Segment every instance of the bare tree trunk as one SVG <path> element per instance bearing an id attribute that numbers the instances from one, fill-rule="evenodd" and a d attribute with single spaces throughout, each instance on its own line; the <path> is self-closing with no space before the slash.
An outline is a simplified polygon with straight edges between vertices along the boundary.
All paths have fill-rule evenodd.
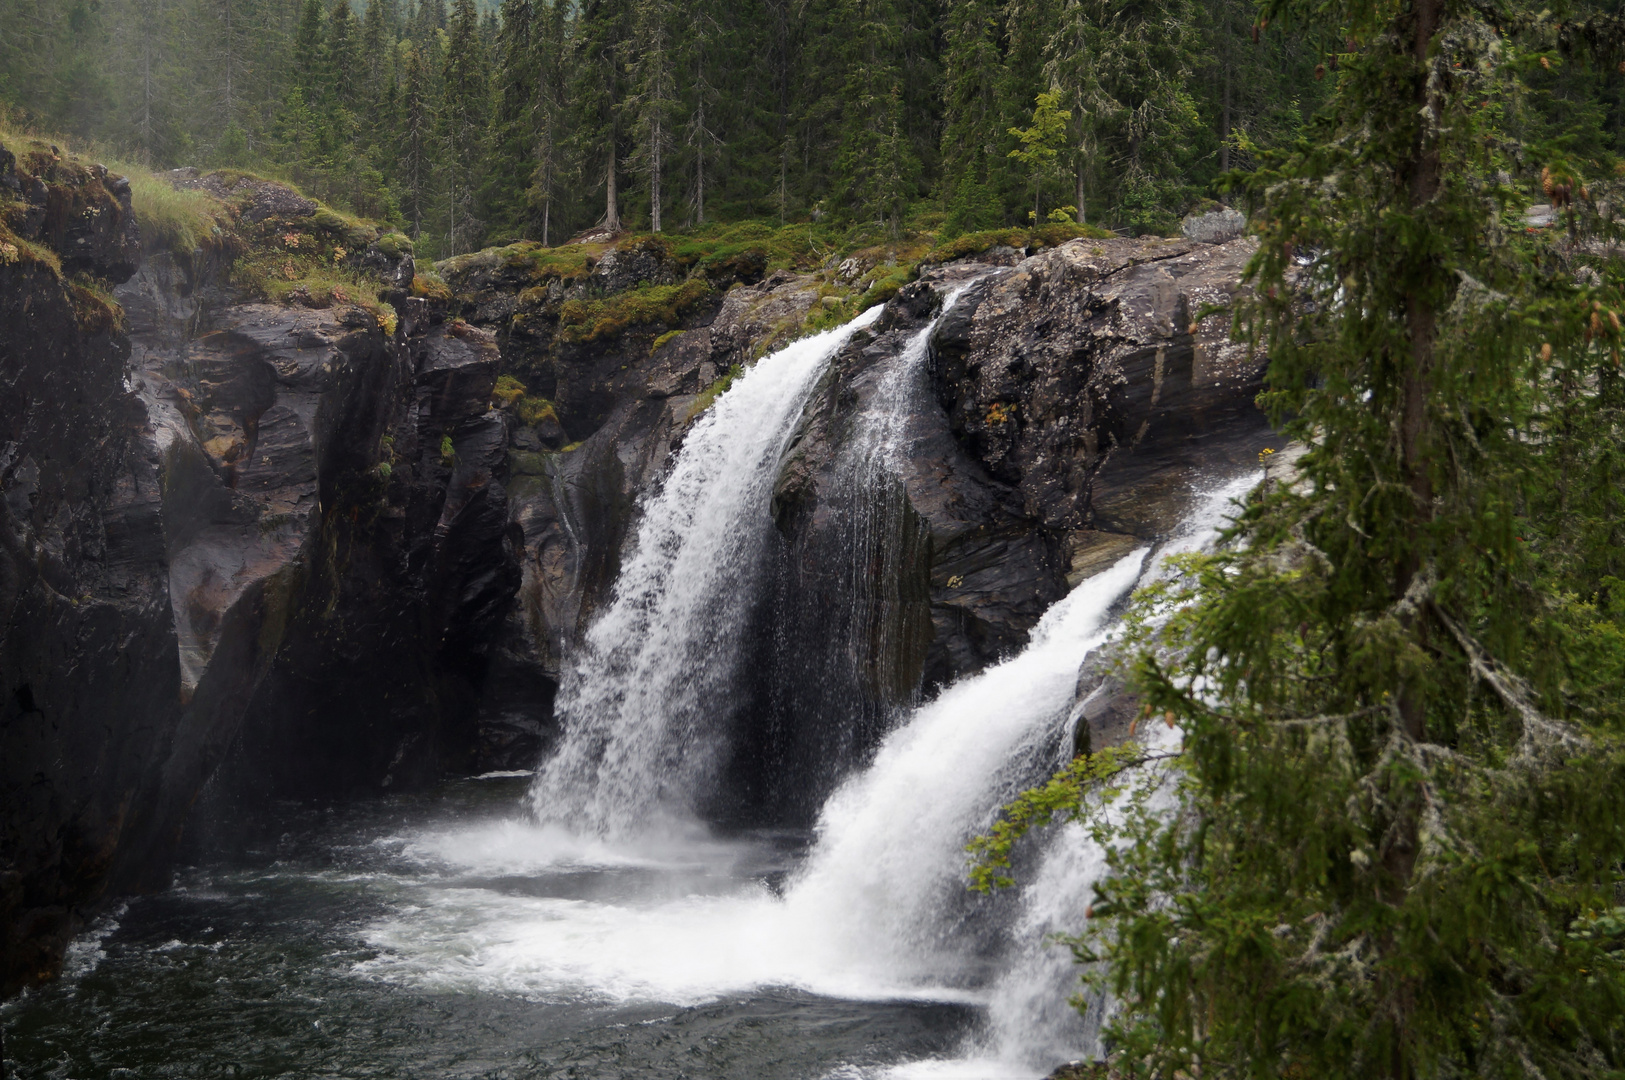
<path id="1" fill-rule="evenodd" d="M 621 230 L 617 197 L 617 157 L 614 139 L 612 135 L 606 178 L 606 187 L 607 191 L 606 202 L 605 228 L 611 233 L 617 233 Z"/>
<path id="2" fill-rule="evenodd" d="M 652 231 L 658 234 L 661 230 L 661 204 L 662 198 L 661 181 L 662 167 L 661 144 L 662 132 L 658 118 L 651 124 L 650 163 L 651 216 Z"/>
<path id="3" fill-rule="evenodd" d="M 1229 142 L 1231 130 L 1233 51 L 1230 11 L 1227 6 L 1225 23 L 1222 102 L 1221 113 L 1221 141 L 1219 151 L 1219 165 L 1222 172 L 1230 170 L 1230 151 Z"/>
<path id="4" fill-rule="evenodd" d="M 1412 497 L 1415 533 L 1422 536 L 1433 517 L 1433 490 L 1427 463 L 1433 450 L 1428 410 L 1436 354 L 1437 316 L 1431 296 L 1411 292 L 1405 303 L 1410 362 L 1404 381 L 1399 435 L 1402 471 Z M 1440 31 L 1444 13 L 1444 0 L 1415 0 L 1411 9 L 1416 86 L 1414 101 L 1422 117 L 1411 159 L 1407 164 L 1410 211 L 1424 214 L 1426 205 L 1436 197 L 1441 183 L 1441 152 L 1427 115 L 1437 113 L 1439 105 L 1430 92 L 1427 71 L 1429 46 Z M 1416 784 L 1399 783 L 1392 795 L 1395 816 L 1383 840 L 1382 863 L 1391 876 L 1389 902 L 1402 905 L 1412 883 L 1419 850 L 1424 796 Z M 1427 739 L 1427 691 L 1421 679 L 1407 679 L 1398 686 L 1397 717 L 1410 740 L 1421 743 Z M 1392 1080 L 1410 1080 L 1414 1074 L 1405 1058 L 1407 1008 L 1402 1005 L 1394 1011 L 1393 1059 L 1388 1071 Z M 1395 576 L 1396 595 L 1406 596 L 1426 560 L 1420 544 L 1407 553 Z M 1430 627 L 1424 604 L 1402 621 L 1422 651 L 1429 649 Z M 1404 1002 L 1411 991 L 1401 986 L 1398 1000 Z"/>
<path id="5" fill-rule="evenodd" d="M 699 135 L 698 152 L 696 156 L 696 196 L 695 203 L 696 223 L 703 224 L 705 220 L 705 141 L 706 135 L 704 104 L 703 96 L 698 105 L 698 119 Z"/>
<path id="6" fill-rule="evenodd" d="M 544 204 L 543 241 L 543 246 L 546 247 L 550 246 L 549 239 L 550 212 L 551 202 L 549 198 Z"/>

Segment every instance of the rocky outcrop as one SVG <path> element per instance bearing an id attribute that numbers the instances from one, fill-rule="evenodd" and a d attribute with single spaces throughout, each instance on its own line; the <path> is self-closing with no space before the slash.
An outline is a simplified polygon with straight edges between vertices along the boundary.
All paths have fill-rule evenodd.
<path id="1" fill-rule="evenodd" d="M 159 475 L 162 464 L 141 404 L 124 386 L 128 348 L 104 289 L 131 274 L 139 252 L 127 185 L 99 170 L 64 161 L 50 148 L 36 145 L 18 160 L 0 150 L 0 664 L 0 971 L 0 996 L 53 973 L 83 904 L 103 894 L 114 877 L 123 822 L 151 795 L 152 780 L 172 728 L 179 681 L 168 601 Z"/>
<path id="2" fill-rule="evenodd" d="M 539 346 L 553 330 L 519 332 L 530 316 L 522 309 L 500 321 L 506 369 L 553 393 L 552 413 L 529 425 L 514 415 L 507 449 L 512 520 L 517 527 L 522 574 L 517 601 L 495 646 L 481 713 L 481 764 L 490 768 L 531 768 L 554 734 L 551 706 L 566 653 L 612 586 L 639 496 L 657 482 L 690 421 L 710 402 L 729 369 L 750 361 L 789 327 L 799 327 L 819 298 L 810 277 L 780 272 L 753 285 L 735 284 L 712 309 L 693 312 L 676 334 L 662 326 L 636 327 L 609 340 Z M 562 450 L 549 429 L 556 423 L 580 439 Z"/>
<path id="3" fill-rule="evenodd" d="M 0 750 L 0 992 L 48 975 L 73 929 L 109 893 L 160 886 L 181 837 L 239 830 L 260 799 L 363 794 L 428 783 L 446 773 L 533 766 L 555 732 L 552 700 L 575 641 L 609 594 L 640 498 L 659 482 L 690 424 L 740 370 L 782 341 L 851 312 L 849 288 L 881 265 L 770 272 L 760 251 L 688 263 L 659 239 L 548 250 L 524 244 L 441 263 L 450 291 L 417 274 L 407 245 L 267 181 L 182 169 L 170 182 L 215 198 L 236 231 L 195 252 L 140 252 L 126 185 L 36 145 L 19 161 L 0 153 Z M 1006 247 L 926 270 L 833 360 L 814 394 L 775 486 L 771 587 L 755 600 L 750 656 L 717 820 L 805 825 L 839 775 L 919 696 L 1020 648 L 1038 616 L 1079 579 L 1175 525 L 1202 475 L 1251 462 L 1266 431 L 1252 403 L 1261 366 L 1204 307 L 1227 302 L 1249 250 L 1246 242 L 1082 240 L 1034 253 Z M 340 285 L 292 287 L 295 257 L 363 275 L 366 303 Z M 1121 708 L 1100 698 L 1098 727 L 1119 724 Z M 265 275 L 277 276 L 284 303 L 266 302 Z"/>
<path id="4" fill-rule="evenodd" d="M 108 894 L 161 886 L 183 832 L 196 836 L 267 797 L 344 795 L 428 782 L 474 766 L 479 702 L 493 633 L 503 625 L 519 582 L 519 549 L 507 502 L 508 416 L 490 406 L 500 362 L 494 335 L 445 316 L 444 305 L 406 295 L 412 261 L 365 230 L 274 184 L 237 182 L 227 193 L 242 235 L 186 257 L 160 250 L 135 272 L 141 248 L 124 183 L 35 146 L 0 180 L 0 691 L 0 994 L 53 973 L 68 937 Z M 227 256 L 289 229 L 309 238 L 326 228 L 395 305 L 393 312 L 291 292 L 313 307 L 256 301 L 226 277 Z M 185 172 L 175 182 L 207 190 L 220 179 Z"/>
<path id="5" fill-rule="evenodd" d="M 721 818 L 805 824 L 836 776 L 917 696 L 1018 650 L 1041 613 L 1073 584 L 1177 524 L 1205 473 L 1228 474 L 1252 460 L 1268 430 L 1254 406 L 1261 362 L 1227 337 L 1228 315 L 1202 311 L 1227 305 L 1251 249 L 1249 241 L 1079 240 L 1031 255 L 1005 248 L 928 270 L 834 361 L 814 397 L 773 496 L 780 537 L 773 591 L 757 605 L 760 646 L 741 691 L 756 722 L 736 733 Z M 571 646 L 609 592 L 640 495 L 657 481 L 689 421 L 731 366 L 748 363 L 822 309 L 821 284 L 850 270 L 774 274 L 708 297 L 680 315 L 679 325 L 635 323 L 602 338 L 568 341 L 566 301 L 612 296 L 612 288 L 676 288 L 682 269 L 662 244 L 646 243 L 629 252 L 581 255 L 582 274 L 538 270 L 537 254 L 520 246 L 441 264 L 468 318 L 488 321 L 502 342 L 504 368 L 550 398 L 551 415 L 509 428 L 510 490 L 523 574 L 518 600 L 494 649 L 480 724 L 485 765 L 528 767 L 553 735 L 551 701 Z M 894 452 L 883 466 L 865 457 L 863 424 L 906 366 Z M 949 292 L 959 292 L 923 353 L 904 355 Z"/>
<path id="6" fill-rule="evenodd" d="M 932 271 L 893 300 L 875 332 L 856 339 L 831 367 L 775 491 L 775 516 L 784 540 L 771 650 L 760 660 L 762 732 L 744 753 L 752 762 L 783 762 L 770 812 L 805 821 L 854 754 L 861 755 L 892 712 L 931 689 L 1019 650 L 1040 614 L 1070 587 L 1133 548 L 1174 530 L 1206 478 L 1236 474 L 1267 444 L 1268 429 L 1254 405 L 1262 359 L 1228 340 L 1225 315 L 1196 316 L 1206 307 L 1228 305 L 1252 246 L 1247 240 L 1215 247 L 1186 242 L 1087 240 L 1069 243 L 1004 269 L 954 265 Z M 887 394 L 901 411 L 887 467 L 864 474 L 864 419 Z M 910 356 L 908 346 L 948 292 L 958 296 L 936 325 L 927 355 Z M 1099 723 L 1116 722 L 1109 701 L 1101 699 Z M 829 716 L 864 718 L 855 726 L 829 724 Z"/>

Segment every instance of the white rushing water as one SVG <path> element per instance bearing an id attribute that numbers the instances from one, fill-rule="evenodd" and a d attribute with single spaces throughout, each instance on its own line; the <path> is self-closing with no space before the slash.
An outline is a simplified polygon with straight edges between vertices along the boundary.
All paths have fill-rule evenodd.
<path id="1" fill-rule="evenodd" d="M 857 324 L 783 349 L 740 378 L 689 435 L 665 485 L 649 500 L 619 583 L 560 694 L 567 730 L 559 753 L 541 768 L 529 796 L 535 818 L 406 837 L 403 854 L 424 872 L 400 879 L 393 914 L 369 924 L 363 935 L 379 954 L 356 968 L 364 976 L 439 990 L 498 992 L 545 1002 L 662 1002 L 685 1006 L 777 986 L 847 999 L 951 1001 L 983 1005 L 984 1021 L 955 1056 L 894 1067 L 894 1076 L 1021 1078 L 1095 1051 L 1094 1032 L 1066 1002 L 1078 988 L 1078 969 L 1049 936 L 1080 929 L 1104 855 L 1076 825 L 1050 829 L 1027 885 L 1011 895 L 988 897 L 968 893 L 965 842 L 990 826 L 1000 806 L 1065 761 L 1081 664 L 1108 639 L 1126 596 L 1171 554 L 1210 546 L 1233 501 L 1257 481 L 1246 476 L 1204 496 L 1175 540 L 1136 551 L 1073 590 L 1046 613 L 1019 654 L 956 683 L 905 716 L 881 743 L 869 764 L 846 780 L 823 807 L 811 851 L 784 877 L 785 862 L 761 840 L 723 841 L 710 836 L 688 811 L 712 768 L 707 703 L 732 677 L 729 626 L 745 609 L 773 476 L 814 382 Z M 926 328 L 875 396 L 898 412 L 925 353 Z M 892 461 L 904 433 L 893 416 L 866 417 L 865 463 Z"/>
<path id="2" fill-rule="evenodd" d="M 964 842 L 988 826 L 1001 803 L 1062 762 L 1080 664 L 1107 638 L 1129 590 L 1160 571 L 1161 555 L 1209 545 L 1230 504 L 1256 481 L 1247 476 L 1204 498 L 1181 536 L 1154 554 L 1141 549 L 1082 584 L 1048 611 L 1021 654 L 958 683 L 918 709 L 884 740 L 871 765 L 849 779 L 826 804 L 812 850 L 781 890 L 771 889 L 757 868 L 763 853 L 748 842 L 717 841 L 696 826 L 684 835 L 615 840 L 527 821 L 410 837 L 407 855 L 435 871 L 405 887 L 396 913 L 369 926 L 365 938 L 381 952 L 358 969 L 367 976 L 444 991 L 513 993 L 540 1002 L 662 1002 L 686 1006 L 775 986 L 849 999 L 958 1001 L 984 1006 L 985 1021 L 953 1057 L 895 1066 L 894 1077 L 1034 1077 L 1063 1060 L 1094 1054 L 1093 1032 L 1065 1002 L 1078 988 L 1078 969 L 1048 935 L 1078 930 L 1105 860 L 1084 831 L 1075 825 L 1052 829 L 1028 883 L 1004 902 L 967 893 Z M 492 888 L 491 881 L 544 883 L 534 889 Z M 1177 739 L 1157 724 L 1153 738 Z"/>
<path id="3" fill-rule="evenodd" d="M 812 388 L 829 362 L 855 331 L 876 321 L 882 309 L 876 306 L 846 326 L 789 344 L 742 374 L 691 427 L 667 479 L 643 505 L 634 541 L 624 561 L 609 604 L 588 630 L 576 657 L 564 675 L 555 707 L 565 729 L 559 750 L 542 766 L 529 800 L 539 819 L 606 836 L 627 836 L 647 830 L 651 823 L 690 819 L 693 793 L 704 789 L 716 762 L 716 720 L 729 689 L 768 529 L 771 484 Z"/>

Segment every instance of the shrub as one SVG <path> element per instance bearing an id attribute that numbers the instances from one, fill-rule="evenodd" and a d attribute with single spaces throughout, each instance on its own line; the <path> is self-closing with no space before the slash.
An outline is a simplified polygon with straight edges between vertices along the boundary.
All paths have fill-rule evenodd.
<path id="1" fill-rule="evenodd" d="M 413 279 L 411 290 L 412 296 L 446 300 L 451 299 L 452 294 L 447 284 L 436 275 L 432 274 L 416 273 Z"/>
<path id="2" fill-rule="evenodd" d="M 519 399 L 515 411 L 521 422 L 528 426 L 534 425 L 544 420 L 559 421 L 554 403 L 543 397 L 526 396 Z"/>

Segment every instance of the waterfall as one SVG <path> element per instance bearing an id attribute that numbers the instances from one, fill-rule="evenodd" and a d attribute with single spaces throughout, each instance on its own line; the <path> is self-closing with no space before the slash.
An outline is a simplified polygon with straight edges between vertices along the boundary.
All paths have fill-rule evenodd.
<path id="1" fill-rule="evenodd" d="M 537 817 L 579 831 L 619 837 L 640 831 L 657 819 L 683 821 L 692 817 L 694 799 L 717 767 L 719 723 L 736 670 L 741 638 L 769 530 L 768 498 L 776 471 L 812 388 L 831 359 L 855 331 L 874 322 L 882 311 L 877 306 L 846 326 L 792 343 L 745 371 L 689 431 L 667 478 L 644 502 L 639 525 L 608 605 L 587 631 L 582 644 L 563 676 L 556 707 L 564 728 L 559 750 L 542 766 L 528 799 Z"/>
<path id="2" fill-rule="evenodd" d="M 977 980 L 976 907 L 987 905 L 967 896 L 965 842 L 989 823 L 999 806 L 1036 777 L 1033 767 L 1046 756 L 1056 727 L 1064 723 L 1073 699 L 1080 661 L 1104 640 L 1112 611 L 1138 580 L 1147 549 L 1140 549 L 1085 582 L 1050 609 L 1034 629 L 1029 646 L 1013 658 L 950 686 L 884 740 L 871 766 L 847 781 L 826 804 L 807 866 L 787 892 L 786 906 L 794 922 L 814 929 L 832 958 L 886 972 L 895 981 L 954 985 Z"/>
<path id="3" fill-rule="evenodd" d="M 965 282 L 945 293 L 938 313 L 878 375 L 837 463 L 838 487 L 849 562 L 840 583 L 846 595 L 846 644 L 857 651 L 849 678 L 868 687 L 873 698 L 911 705 L 917 686 L 887 686 L 888 679 L 910 668 L 901 655 L 916 647 L 922 655 L 929 642 L 929 594 L 922 574 L 917 597 L 905 595 L 911 561 L 928 559 L 924 531 L 910 532 L 908 498 L 902 482 L 915 400 L 930 391 L 923 385 L 933 331 L 973 282 Z M 920 607 L 923 639 L 906 641 L 907 608 L 912 601 Z"/>
<path id="4" fill-rule="evenodd" d="M 982 1020 L 945 1059 L 918 1060 L 892 1069 L 842 1068 L 829 1076 L 1034 1077 L 1066 1059 L 1096 1055 L 1096 1016 L 1087 1024 L 1066 1002 L 1079 988 L 1079 969 L 1049 935 L 1079 930 L 1106 858 L 1079 826 L 1060 826 L 1029 838 L 1022 887 L 986 896 L 968 892 L 965 843 L 990 825 L 1002 804 L 1064 763 L 1081 665 L 1107 641 L 1130 590 L 1162 572 L 1162 556 L 1209 545 L 1230 504 L 1257 480 L 1248 475 L 1203 498 L 1180 536 L 1155 551 L 1149 544 L 1079 585 L 1045 614 L 1020 654 L 954 684 L 912 712 L 882 740 L 870 764 L 844 781 L 822 808 L 812 849 L 778 889 L 757 867 L 781 864 L 752 837 L 721 839 L 699 833 L 609 837 L 547 822 L 510 820 L 407 837 L 407 851 L 427 871 L 408 885 L 410 902 L 362 931 L 378 955 L 355 965 L 358 974 L 438 991 L 499 992 L 541 1002 L 707 1004 L 786 986 L 835 1000 L 957 1002 L 984 1006 Z M 1156 725 L 1148 737 L 1174 742 L 1179 735 Z M 651 712 L 644 720 L 668 725 L 669 713 Z"/>
<path id="5" fill-rule="evenodd" d="M 1067 1002 L 1079 989 L 1080 972 L 1068 948 L 1054 944 L 1053 935 L 1078 932 L 1085 926 L 1085 911 L 1093 899 L 1093 885 L 1106 870 L 1106 856 L 1082 825 L 1070 824 L 1055 828 L 1046 839 L 1036 870 L 1020 891 L 1020 910 L 1010 930 L 1010 948 L 1000 964 L 1000 974 L 993 985 L 985 1029 L 973 1041 L 974 1052 L 997 1061 L 1020 1061 L 1045 1066 L 1072 1057 L 1097 1055 L 1101 1013 L 1092 1011 L 1086 1022 Z M 1258 483 L 1258 475 L 1247 473 L 1204 495 L 1186 520 L 1180 533 L 1161 546 L 1139 585 L 1148 584 L 1168 576 L 1167 557 L 1212 548 L 1236 500 L 1242 498 Z M 1178 747 L 1179 734 L 1155 723 L 1141 737 L 1148 745 Z M 1066 750 L 1046 763 L 1040 774 L 1063 766 Z"/>
<path id="6" fill-rule="evenodd" d="M 690 431 L 664 483 L 648 499 L 609 604 L 590 628 L 559 693 L 565 735 L 528 794 L 534 820 L 420 838 L 413 846 L 427 865 L 463 865 L 480 881 L 522 874 L 571 885 L 511 894 L 455 879 L 417 894 L 410 913 L 376 922 L 365 937 L 381 953 L 358 967 L 367 975 L 431 986 L 496 989 L 544 1000 L 701 1002 L 765 987 L 793 987 L 838 999 L 960 1001 L 986 1006 L 980 1026 L 959 1046 L 960 1059 L 904 1067 L 932 1075 L 1028 1075 L 1097 1051 L 1098 1014 L 1087 1024 L 1066 1002 L 1079 988 L 1079 970 L 1051 935 L 1079 931 L 1106 857 L 1079 826 L 1060 826 L 1029 840 L 1024 887 L 986 896 L 968 892 L 965 842 L 990 827 L 1002 805 L 1064 763 L 1076 721 L 1079 669 L 1109 638 L 1130 591 L 1162 570 L 1165 556 L 1210 545 L 1235 500 L 1257 481 L 1243 476 L 1199 498 L 1179 537 L 1135 551 L 1077 587 L 1044 613 L 1024 650 L 902 713 L 865 766 L 840 782 L 819 813 L 813 846 L 777 887 L 757 871 L 760 839 L 708 837 L 695 821 L 696 804 L 718 784 L 730 686 L 736 682 L 771 529 L 769 493 L 814 386 L 851 333 L 878 317 L 873 311 L 852 325 L 788 346 L 747 372 Z M 932 327 L 927 325 L 877 381 L 853 427 L 838 479 L 844 488 L 896 486 L 908 412 Z M 1151 739 L 1178 739 L 1158 726 Z"/>

